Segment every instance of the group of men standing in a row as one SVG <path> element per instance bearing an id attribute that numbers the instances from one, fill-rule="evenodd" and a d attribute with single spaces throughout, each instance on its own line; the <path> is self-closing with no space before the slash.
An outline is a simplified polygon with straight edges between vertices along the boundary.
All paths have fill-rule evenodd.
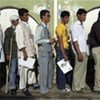
<path id="1" fill-rule="evenodd" d="M 54 68 L 55 64 L 54 61 L 54 57 L 52 45 L 55 45 L 55 48 L 57 61 L 64 59 L 65 61 L 69 60 L 70 56 L 69 51 L 70 53 L 69 47 L 69 43 L 68 41 L 71 37 L 73 49 L 75 53 L 75 66 L 73 70 L 73 79 L 72 77 L 72 73 L 71 71 L 65 74 L 63 73 L 61 69 L 57 66 L 57 87 L 58 89 L 63 91 L 64 92 L 69 92 L 72 90 L 76 92 L 80 93 L 86 92 L 87 85 L 86 84 L 87 61 L 88 56 L 87 53 L 87 43 L 85 29 L 83 23 L 85 21 L 86 17 L 86 13 L 87 13 L 85 9 L 79 9 L 77 12 L 77 20 L 70 28 L 72 37 L 69 36 L 68 31 L 66 24 L 68 24 L 70 16 L 70 12 L 66 11 L 62 11 L 60 16 L 61 20 L 61 21 L 57 26 L 55 31 L 57 38 L 51 38 L 50 33 L 48 29 L 48 24 L 50 20 L 50 11 L 46 10 L 41 10 L 40 15 L 41 22 L 37 27 L 34 36 L 33 35 L 29 26 L 28 21 L 29 14 L 27 9 L 22 8 L 18 10 L 19 18 L 15 15 L 10 18 L 12 24 L 5 32 L 4 47 L 5 55 L 6 59 L 10 61 L 10 66 L 9 83 L 9 87 L 11 91 L 12 95 L 16 93 L 16 82 L 17 74 L 19 74 L 20 79 L 19 80 L 19 87 L 25 95 L 31 95 L 31 94 L 28 90 L 28 84 L 34 84 L 33 86 L 37 88 L 40 86 L 40 90 L 41 94 L 47 93 L 48 89 L 52 88 L 52 84 L 54 73 Z M 100 91 L 100 77 L 99 73 L 100 59 L 99 54 L 100 56 L 100 33 L 99 35 L 100 29 L 100 11 L 99 14 L 98 19 L 93 26 L 89 35 L 89 45 L 92 46 L 93 54 L 95 58 L 95 80 L 94 91 L 99 93 Z M 37 84 L 36 83 L 35 72 L 23 66 L 18 66 L 17 60 L 22 56 L 25 61 L 29 57 L 35 58 L 36 51 L 34 43 L 36 43 L 38 47 L 38 53 L 39 73 L 39 85 Z M 1 36 L 0 38 L 0 42 L 2 45 L 3 47 L 3 42 Z M 15 71 L 18 70 L 18 73 Z M 0 58 L 2 57 L 4 56 L 0 56 Z M 2 51 L 1 47 L 0 48 Z"/>

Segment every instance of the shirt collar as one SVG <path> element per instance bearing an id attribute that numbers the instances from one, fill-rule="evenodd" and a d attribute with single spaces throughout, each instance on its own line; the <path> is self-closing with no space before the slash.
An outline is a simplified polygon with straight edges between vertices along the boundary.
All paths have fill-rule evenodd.
<path id="1" fill-rule="evenodd" d="M 29 26 L 28 22 L 20 21 L 27 26 Z"/>
<path id="2" fill-rule="evenodd" d="M 23 24 L 28 25 L 28 22 L 21 21 L 23 22 L 21 23 L 25 23 Z"/>
<path id="3" fill-rule="evenodd" d="M 46 23 L 41 22 L 44 27 L 47 28 L 48 28 L 48 25 L 44 24 Z"/>
<path id="4" fill-rule="evenodd" d="M 82 24 L 78 19 L 77 22 L 79 25 L 83 25 Z"/>
<path id="5" fill-rule="evenodd" d="M 82 23 L 78 20 L 77 19 L 77 23 L 83 27 L 81 28 L 84 28 L 83 23 Z"/>
<path id="6" fill-rule="evenodd" d="M 12 24 L 11 27 L 14 29 L 17 27 Z"/>

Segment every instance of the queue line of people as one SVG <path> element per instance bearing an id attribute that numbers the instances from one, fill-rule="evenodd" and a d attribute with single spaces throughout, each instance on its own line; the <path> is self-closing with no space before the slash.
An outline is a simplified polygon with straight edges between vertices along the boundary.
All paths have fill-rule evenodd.
<path id="1" fill-rule="evenodd" d="M 70 12 L 68 11 L 62 11 L 60 17 L 60 22 L 57 26 L 55 30 L 55 35 L 56 33 L 57 38 L 51 38 L 51 35 L 48 28 L 48 24 L 50 20 L 50 11 L 46 10 L 41 10 L 40 12 L 40 16 L 41 22 L 37 27 L 35 32 L 34 35 L 33 35 L 29 25 L 28 22 L 29 13 L 27 9 L 23 8 L 19 9 L 18 12 L 19 18 L 17 15 L 13 15 L 10 19 L 11 23 L 11 27 L 7 28 L 5 32 L 4 47 L 5 57 L 7 61 L 10 61 L 9 85 L 9 89 L 10 89 L 12 95 L 17 93 L 16 92 L 16 81 L 18 74 L 19 76 L 19 87 L 26 96 L 31 95 L 31 94 L 28 89 L 28 85 L 31 84 L 37 88 L 39 88 L 39 86 L 40 85 L 40 93 L 43 94 L 47 93 L 50 88 L 51 90 L 53 81 L 55 64 L 56 63 L 63 59 L 66 61 L 69 60 L 70 63 L 70 45 L 68 41 L 71 38 L 71 40 L 73 51 L 75 55 L 75 65 L 73 71 L 71 71 L 65 74 L 62 71 L 57 65 L 57 67 L 56 72 L 57 70 L 57 88 L 63 92 L 69 92 L 73 91 L 78 93 L 82 93 L 86 92 L 89 88 L 87 84 L 86 83 L 87 63 L 88 54 L 87 53 L 87 42 L 84 24 L 82 23 L 86 20 L 86 16 L 87 12 L 85 9 L 79 9 L 76 14 L 77 18 L 77 21 L 71 25 L 70 29 L 71 33 L 71 37 L 70 37 L 68 33 L 68 29 L 65 25 L 69 23 L 70 17 Z M 100 42 L 99 27 L 100 13 L 99 11 L 98 20 L 93 26 L 89 35 L 89 45 L 92 46 L 93 44 L 93 53 L 95 61 L 95 82 L 94 91 L 98 93 L 100 93 L 99 80 L 99 69 L 100 63 L 99 65 L 100 60 L 98 55 L 99 55 Z M 39 85 L 37 83 L 36 85 L 36 79 L 34 70 L 31 70 L 23 66 L 18 66 L 18 58 L 23 57 L 24 60 L 27 60 L 28 57 L 35 58 L 36 53 L 36 49 L 34 44 L 37 44 L 38 50 L 38 54 L 39 72 Z M 51 45 L 55 45 L 56 57 L 57 61 L 57 62 L 56 62 L 54 61 L 53 46 Z M 0 38 L 0 42 L 2 45 L 0 45 L 0 50 L 2 50 L 3 46 L 3 44 L 1 36 Z M 1 52 L 0 54 L 0 59 L 1 57 Z M 93 40 L 94 42 L 91 41 Z M 12 42 L 11 44 L 9 43 Z"/>

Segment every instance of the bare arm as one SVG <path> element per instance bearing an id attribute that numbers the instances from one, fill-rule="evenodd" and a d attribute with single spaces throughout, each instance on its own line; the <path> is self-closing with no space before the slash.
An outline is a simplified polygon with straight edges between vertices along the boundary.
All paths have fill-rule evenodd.
<path id="1" fill-rule="evenodd" d="M 73 45 L 75 50 L 77 54 L 78 61 L 82 62 L 83 60 L 83 56 L 79 48 L 78 42 L 76 41 L 72 43 L 74 44 Z"/>
<path id="2" fill-rule="evenodd" d="M 63 37 L 62 36 L 58 36 L 58 42 L 60 46 L 63 56 L 65 61 L 67 61 L 67 57 L 66 54 L 64 50 Z"/>
<path id="3" fill-rule="evenodd" d="M 19 50 L 23 52 L 24 60 L 27 60 L 28 56 L 26 51 L 25 48 L 23 48 Z"/>

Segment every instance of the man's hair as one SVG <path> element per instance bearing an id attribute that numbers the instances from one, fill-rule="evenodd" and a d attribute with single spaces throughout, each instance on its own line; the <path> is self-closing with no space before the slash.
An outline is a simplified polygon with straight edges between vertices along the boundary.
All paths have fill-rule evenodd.
<path id="1" fill-rule="evenodd" d="M 81 8 L 81 10 L 80 8 L 77 12 L 77 15 L 86 14 L 88 12 L 86 10 Z"/>
<path id="2" fill-rule="evenodd" d="M 63 18 L 66 16 L 70 16 L 70 12 L 68 11 L 62 11 L 60 17 Z"/>
<path id="3" fill-rule="evenodd" d="M 40 13 L 40 18 L 43 19 L 41 18 L 47 14 L 45 13 L 50 13 L 50 11 L 48 10 L 41 10 Z"/>
<path id="4" fill-rule="evenodd" d="M 25 14 L 23 13 L 28 13 L 29 11 L 27 9 L 23 8 L 19 9 L 18 12 L 19 16 L 23 16 Z"/>

